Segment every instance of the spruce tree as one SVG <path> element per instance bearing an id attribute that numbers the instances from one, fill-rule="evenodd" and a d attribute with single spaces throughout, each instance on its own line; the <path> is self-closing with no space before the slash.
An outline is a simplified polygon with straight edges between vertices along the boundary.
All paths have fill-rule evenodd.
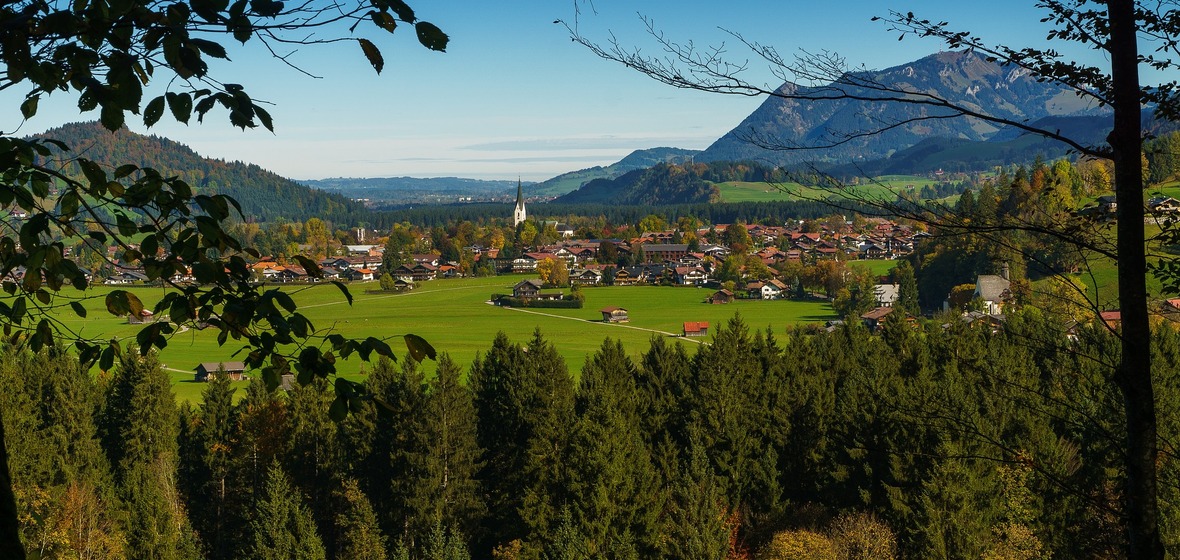
<path id="1" fill-rule="evenodd" d="M 288 404 L 290 412 L 290 445 L 285 462 L 293 485 L 307 497 L 320 535 L 327 549 L 335 549 L 335 513 L 331 498 L 331 489 L 338 485 L 337 481 L 343 473 L 343 464 L 337 436 L 338 425 L 327 415 L 333 399 L 326 380 L 318 379 L 307 385 L 297 384 L 289 394 Z"/>
<path id="2" fill-rule="evenodd" d="M 478 446 L 475 411 L 471 391 L 460 382 L 461 371 L 448 354 L 439 355 L 437 373 L 429 383 L 425 405 L 420 415 L 423 446 L 420 453 L 410 459 L 412 483 L 407 503 L 410 518 L 415 527 L 415 532 L 424 537 L 439 524 L 449 528 L 469 541 L 477 530 L 484 511 L 477 475 L 481 452 Z"/>
<path id="3" fill-rule="evenodd" d="M 259 560 L 324 560 L 326 556 L 325 549 L 319 536 L 310 510 L 304 503 L 304 497 L 289 481 L 282 469 L 276 464 L 272 464 L 268 470 L 264 493 L 258 504 L 258 508 L 250 527 L 252 536 L 248 557 Z"/>
<path id="4" fill-rule="evenodd" d="M 662 493 L 646 446 L 641 435 L 636 401 L 638 396 L 634 380 L 636 369 L 620 343 L 608 339 L 584 366 L 576 401 L 578 418 L 571 441 L 571 450 L 567 461 L 570 501 L 573 518 L 592 555 L 598 558 L 652 557 L 658 549 L 660 538 L 659 515 L 664 505 Z"/>
<path id="5" fill-rule="evenodd" d="M 346 479 L 338 491 L 338 499 L 343 502 L 335 521 L 338 536 L 336 544 L 336 558 L 355 560 L 385 560 L 387 539 L 380 530 L 376 514 L 371 503 L 361 490 L 355 479 Z"/>
<path id="6" fill-rule="evenodd" d="M 162 369 L 155 354 L 140 356 L 133 350 L 124 354 L 107 388 L 105 401 L 100 413 L 100 421 L 105 449 L 114 469 L 122 497 L 128 508 L 127 536 L 129 558 L 191 558 L 197 555 L 196 544 L 176 482 L 177 473 L 179 416 L 169 377 Z"/>
<path id="7" fill-rule="evenodd" d="M 228 558 L 230 552 L 227 525 L 239 521 L 231 519 L 230 495 L 233 489 L 230 480 L 232 460 L 232 448 L 236 435 L 236 418 L 233 402 L 234 390 L 224 369 L 219 368 L 202 393 L 202 406 L 196 414 L 192 438 L 192 446 L 197 456 L 193 461 L 190 483 L 196 489 L 189 502 L 193 524 L 205 543 L 209 557 L 215 559 Z"/>

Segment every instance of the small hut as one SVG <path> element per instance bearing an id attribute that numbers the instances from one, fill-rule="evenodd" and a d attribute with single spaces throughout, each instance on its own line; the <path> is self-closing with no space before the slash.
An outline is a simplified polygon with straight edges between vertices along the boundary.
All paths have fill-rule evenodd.
<path id="1" fill-rule="evenodd" d="M 603 317 L 603 322 L 610 323 L 623 323 L 629 321 L 628 311 L 623 308 L 611 306 L 601 309 L 600 311 Z"/>

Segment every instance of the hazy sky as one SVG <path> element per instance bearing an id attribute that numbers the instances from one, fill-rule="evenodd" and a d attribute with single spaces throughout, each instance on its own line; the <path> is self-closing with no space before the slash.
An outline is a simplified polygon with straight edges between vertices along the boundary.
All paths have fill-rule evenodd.
<path id="1" fill-rule="evenodd" d="M 903 64 L 941 49 L 939 42 L 909 38 L 903 41 L 870 18 L 893 8 L 944 21 L 1009 44 L 1037 44 L 1046 34 L 1029 2 L 857 1 L 842 2 L 655 0 L 632 2 L 617 0 L 530 0 L 429 2 L 410 0 L 420 18 L 437 24 L 452 37 L 447 53 L 428 52 L 417 44 L 408 26 L 381 44 L 387 67 L 376 76 L 355 43 L 300 49 L 290 59 L 319 78 L 312 78 L 273 61 L 258 51 L 231 50 L 232 63 L 213 67 L 221 81 L 243 83 L 256 99 L 271 102 L 276 133 L 232 128 L 223 112 L 212 111 L 204 124 L 178 125 L 167 116 L 149 132 L 181 141 L 205 156 L 251 162 L 290 178 L 432 176 L 542 180 L 566 171 L 612 163 L 633 150 L 661 146 L 702 149 L 735 126 L 763 100 L 673 89 L 594 55 L 572 41 L 557 19 L 573 22 L 576 4 L 581 7 L 580 28 L 585 35 L 607 41 L 611 36 L 656 55 L 638 14 L 647 16 L 672 39 L 702 46 L 726 45 L 732 60 L 752 59 L 749 53 L 722 29 L 734 31 L 790 55 L 800 49 L 837 51 L 851 62 L 878 69 Z M 71 121 L 97 119 L 97 113 L 78 114 L 75 98 L 61 94 L 41 104 L 41 114 L 22 125 L 19 119 L 19 98 L 1 96 L 0 126 L 6 133 L 31 134 Z M 752 61 L 749 79 L 777 83 L 765 68 Z M 128 121 L 133 131 L 146 131 L 133 115 Z"/>

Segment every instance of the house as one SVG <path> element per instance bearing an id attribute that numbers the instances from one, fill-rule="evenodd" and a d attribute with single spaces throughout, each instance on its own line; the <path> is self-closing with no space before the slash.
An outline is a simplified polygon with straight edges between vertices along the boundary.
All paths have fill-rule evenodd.
<path id="1" fill-rule="evenodd" d="M 610 323 L 624 323 L 629 321 L 628 311 L 626 309 L 612 306 L 601 309 L 600 312 L 603 317 L 603 322 Z"/>
<path id="2" fill-rule="evenodd" d="M 1151 213 L 1156 214 L 1177 213 L 1180 209 L 1180 202 L 1171 197 L 1163 196 L 1157 196 L 1148 200 L 1148 208 Z"/>
<path id="3" fill-rule="evenodd" d="M 1004 304 L 1011 299 L 1010 285 L 1008 268 L 1005 263 L 1001 275 L 978 275 L 976 282 L 976 289 L 972 299 L 979 299 L 983 304 L 982 311 L 990 315 L 996 315 L 1003 314 Z"/>
<path id="4" fill-rule="evenodd" d="M 244 374 L 246 368 L 243 362 L 236 361 L 234 362 L 207 362 L 201 363 L 196 367 L 194 379 L 197 382 L 205 382 L 210 380 L 211 376 L 217 373 L 219 369 L 223 369 L 231 381 L 240 381 L 246 378 Z"/>
<path id="5" fill-rule="evenodd" d="M 708 335 L 709 322 L 683 322 L 683 337 L 704 337 Z"/>
<path id="6" fill-rule="evenodd" d="M 708 280 L 708 276 L 704 269 L 697 267 L 676 267 L 674 270 L 674 278 L 676 283 L 680 285 L 700 285 L 704 283 Z"/>
<path id="7" fill-rule="evenodd" d="M 582 285 L 599 285 L 602 281 L 602 274 L 600 271 L 592 269 L 581 269 L 579 270 L 571 271 L 570 278 L 569 277 L 571 284 Z"/>
<path id="8" fill-rule="evenodd" d="M 788 290 L 788 286 L 784 283 L 777 279 L 772 279 L 762 284 L 759 298 L 768 300 L 781 299 L 784 293 Z"/>
<path id="9" fill-rule="evenodd" d="M 861 315 L 861 319 L 870 332 L 875 332 L 884 326 L 888 316 L 893 313 L 894 309 L 890 307 L 879 307 Z"/>
<path id="10" fill-rule="evenodd" d="M 711 295 L 707 301 L 712 304 L 727 304 L 734 301 L 734 293 L 726 289 L 721 289 Z"/>
<path id="11" fill-rule="evenodd" d="M 688 244 L 667 244 L 651 243 L 642 245 L 645 263 L 653 262 L 658 263 L 671 261 L 673 262 L 677 261 L 688 254 Z"/>
<path id="12" fill-rule="evenodd" d="M 354 269 L 350 268 L 344 270 L 340 275 L 346 279 L 354 281 L 372 281 L 374 278 L 374 273 L 369 269 Z"/>
<path id="13" fill-rule="evenodd" d="M 613 281 L 615 286 L 633 285 L 638 283 L 639 279 L 635 271 L 627 269 L 620 269 L 615 272 L 614 280 Z"/>
<path id="14" fill-rule="evenodd" d="M 899 284 L 878 284 L 874 286 L 874 291 L 877 307 L 892 307 L 897 300 L 899 295 Z"/>
<path id="15" fill-rule="evenodd" d="M 414 282 L 410 281 L 400 278 L 399 278 L 394 281 L 394 289 L 398 291 L 408 291 L 412 290 L 415 286 Z"/>
<path id="16" fill-rule="evenodd" d="M 518 282 L 513 288 L 513 297 L 518 298 L 536 298 L 540 293 L 543 282 L 538 279 L 528 279 Z"/>

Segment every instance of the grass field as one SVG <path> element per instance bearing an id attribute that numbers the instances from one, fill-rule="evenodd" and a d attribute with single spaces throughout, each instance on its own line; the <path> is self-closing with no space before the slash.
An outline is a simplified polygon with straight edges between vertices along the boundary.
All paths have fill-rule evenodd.
<path id="1" fill-rule="evenodd" d="M 762 182 L 726 182 L 717 184 L 723 202 L 753 202 L 786 201 L 804 199 L 827 199 L 835 194 L 832 190 L 805 186 L 795 183 L 779 185 Z M 885 176 L 875 179 L 874 183 L 850 188 L 844 193 L 848 195 L 893 200 L 897 194 L 908 188 L 920 189 L 925 185 L 935 183 L 931 179 L 917 176 Z"/>
<path id="2" fill-rule="evenodd" d="M 646 350 L 651 336 L 679 335 L 684 321 L 708 321 L 712 325 L 723 323 L 738 313 L 752 329 L 772 328 L 778 334 L 791 324 L 822 321 L 834 317 L 830 305 L 820 302 L 770 301 L 740 301 L 727 305 L 710 305 L 702 303 L 711 290 L 694 288 L 633 286 L 585 288 L 585 308 L 576 310 L 562 309 L 515 310 L 486 304 L 491 293 L 510 293 L 511 286 L 526 276 L 504 276 L 500 277 L 444 280 L 421 283 L 418 289 L 404 294 L 366 293 L 366 289 L 376 289 L 375 283 L 350 285 L 355 301 L 350 307 L 336 287 L 328 285 L 292 289 L 293 297 L 317 329 L 334 331 L 350 337 L 384 336 L 399 353 L 404 347 L 398 338 L 408 332 L 424 337 L 441 352 L 447 352 L 466 369 L 478 352 L 487 351 L 497 331 L 503 331 L 514 341 L 525 343 L 536 329 L 553 342 L 573 373 L 579 371 L 586 356 L 596 350 L 606 336 L 621 340 L 634 357 Z M 199 362 L 241 360 L 233 355 L 242 344 L 216 345 L 216 332 L 190 330 L 175 334 L 159 355 L 173 377 L 178 400 L 199 400 L 203 384 L 192 382 L 192 372 Z M 91 338 L 130 340 L 140 327 L 108 314 L 102 300 L 111 288 L 97 287 L 85 304 L 90 313 L 84 320 L 62 312 L 62 322 Z M 629 309 L 632 322 L 624 325 L 603 325 L 599 309 L 608 305 Z M 133 288 L 149 308 L 165 293 L 159 288 Z M 337 363 L 342 373 L 352 376 L 361 374 L 362 362 L 354 358 Z"/>

